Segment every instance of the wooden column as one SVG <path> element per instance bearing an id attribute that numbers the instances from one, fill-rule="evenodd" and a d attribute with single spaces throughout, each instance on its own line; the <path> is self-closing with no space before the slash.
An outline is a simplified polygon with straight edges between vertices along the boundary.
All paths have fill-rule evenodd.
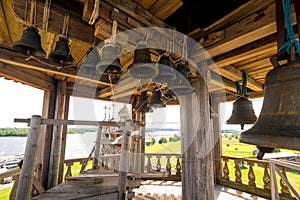
<path id="1" fill-rule="evenodd" d="M 98 160 L 100 152 L 101 152 L 101 148 L 102 144 L 101 145 L 102 135 L 102 128 L 99 124 L 97 131 L 96 141 L 95 146 L 94 156 L 93 160 L 93 164 L 92 168 L 94 169 L 98 169 L 99 165 L 99 160 Z"/>
<path id="2" fill-rule="evenodd" d="M 130 155 L 132 155 L 133 161 L 133 163 L 130 163 L 132 168 L 130 168 L 129 172 L 144 172 L 145 158 L 144 159 L 145 155 L 145 126 L 141 124 L 143 124 L 143 122 L 145 114 L 141 112 L 138 112 L 134 114 L 135 118 L 134 120 L 138 122 L 138 128 L 135 130 L 139 132 L 139 134 L 135 136 L 134 136 L 132 141 L 130 141 L 132 146 L 131 147 L 131 151 Z"/>
<path id="3" fill-rule="evenodd" d="M 216 142 L 214 148 L 213 156 L 214 160 L 214 180 L 216 184 L 217 182 L 217 180 L 221 178 L 222 174 L 222 162 L 221 158 L 222 152 L 222 137 L 220 132 L 219 109 L 219 103 L 212 100 L 212 105 L 211 105 L 213 110 L 217 116 L 211 116 L 212 124 L 213 131 Z"/>
<path id="4" fill-rule="evenodd" d="M 140 164 L 141 169 L 140 169 L 141 171 L 139 172 L 144 172 L 145 162 L 145 117 L 146 117 L 145 113 L 140 113 L 140 121 L 142 121 L 144 125 L 142 126 L 140 126 L 140 137 L 141 139 L 139 141 L 139 148 L 140 156 L 140 160 L 141 166 Z"/>
<path id="5" fill-rule="evenodd" d="M 212 144 L 213 137 L 210 131 L 210 117 L 209 100 L 208 85 L 206 81 L 208 76 L 207 67 L 205 66 L 198 66 L 199 70 L 201 70 L 202 78 L 201 76 L 193 82 L 192 86 L 195 88 L 195 93 L 192 95 L 181 96 L 179 99 L 180 103 L 181 131 L 182 166 L 182 199 L 189 200 L 209 200 L 214 199 L 213 166 L 212 150 L 214 144 Z"/>
<path id="6" fill-rule="evenodd" d="M 31 121 L 29 133 L 27 139 L 24 157 L 23 159 L 23 163 L 19 180 L 18 187 L 16 194 L 16 200 L 30 200 L 32 196 L 32 194 L 34 174 L 37 158 L 38 153 L 39 135 L 40 137 L 39 131 L 41 123 L 41 116 L 33 115 L 31 119 Z"/>
<path id="7" fill-rule="evenodd" d="M 48 180 L 49 168 L 51 145 L 52 137 L 53 125 L 45 125 L 41 127 L 41 135 L 43 135 L 41 138 L 41 146 L 41 150 L 39 159 L 42 164 L 42 168 L 41 172 L 42 173 L 37 176 L 40 176 L 40 180 L 41 184 L 46 190 L 49 189 L 47 185 Z M 42 118 L 48 119 L 52 119 L 54 118 L 55 108 L 56 92 L 54 91 L 45 91 L 44 94 L 43 107 L 42 114 Z"/>
<path id="8" fill-rule="evenodd" d="M 66 149 L 67 131 L 68 126 L 66 125 L 62 125 L 62 141 L 60 162 L 59 173 L 58 184 L 62 183 L 63 180 L 64 164 Z M 67 120 L 68 120 L 69 106 L 70 99 L 70 95 L 68 93 L 65 98 L 65 104 L 64 119 Z"/>
<path id="9" fill-rule="evenodd" d="M 49 167 L 48 185 L 48 189 L 49 188 L 56 186 L 59 182 L 59 176 L 60 160 L 61 156 L 62 149 L 62 137 L 63 125 L 54 125 L 53 130 L 53 134 L 51 146 L 51 151 Z M 55 115 L 55 119 L 64 119 L 65 117 L 66 93 L 66 81 L 59 81 L 58 83 L 56 97 Z"/>
<path id="10" fill-rule="evenodd" d="M 125 194 L 127 182 L 128 163 L 128 147 L 130 132 L 131 128 L 130 125 L 130 121 L 126 121 L 125 124 L 125 128 L 123 136 L 122 146 L 119 170 L 118 189 L 118 200 L 125 200 Z"/>

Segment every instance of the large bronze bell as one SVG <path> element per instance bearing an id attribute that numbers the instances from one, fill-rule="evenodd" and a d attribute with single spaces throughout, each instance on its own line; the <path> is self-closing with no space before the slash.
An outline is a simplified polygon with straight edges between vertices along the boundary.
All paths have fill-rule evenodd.
<path id="1" fill-rule="evenodd" d="M 158 70 L 154 63 L 152 63 L 150 51 L 150 49 L 146 47 L 146 44 L 140 42 L 134 52 L 134 59 L 132 64 L 128 67 L 128 71 L 130 76 L 136 79 L 149 79 L 153 78 L 158 74 Z"/>
<path id="2" fill-rule="evenodd" d="M 253 109 L 253 106 L 251 101 L 246 97 L 239 97 L 233 104 L 233 108 L 231 117 L 225 122 L 228 124 L 240 124 L 242 130 L 244 129 L 244 125 L 247 124 L 254 124 L 257 119 L 257 118 Z"/>
<path id="3" fill-rule="evenodd" d="M 71 54 L 69 45 L 68 40 L 66 37 L 59 37 L 59 40 L 57 41 L 55 49 L 49 54 L 49 60 L 51 60 L 51 61 L 59 64 L 63 66 L 69 66 L 74 64 L 74 60 Z"/>
<path id="4" fill-rule="evenodd" d="M 105 74 L 106 75 L 112 75 L 121 74 L 123 71 L 122 65 L 120 64 L 120 60 L 119 60 L 116 48 L 112 46 L 105 46 L 102 51 L 101 59 L 100 62 L 96 65 L 96 69 Z"/>
<path id="5" fill-rule="evenodd" d="M 148 103 L 148 107 L 151 107 L 156 109 L 157 108 L 161 108 L 166 107 L 166 106 L 162 100 L 162 94 L 160 90 L 161 89 L 155 89 L 150 97 L 149 96 Z"/>
<path id="6" fill-rule="evenodd" d="M 298 59 L 297 61 L 288 63 L 272 70 L 268 72 L 265 79 L 264 96 L 263 104 L 261 112 L 255 124 L 248 130 L 241 133 L 239 140 L 244 143 L 253 144 L 261 148 L 265 152 L 270 151 L 274 148 L 279 148 L 300 150 L 300 63 Z"/>
<path id="7" fill-rule="evenodd" d="M 17 42 L 12 45 L 12 49 L 21 53 L 29 56 L 30 55 L 37 57 L 42 57 L 43 59 L 46 55 L 45 51 L 42 49 L 41 42 L 41 38 L 39 34 L 38 33 L 38 29 L 32 26 L 29 27 L 23 31 L 23 33 L 21 37 Z"/>
<path id="8" fill-rule="evenodd" d="M 176 79 L 170 84 L 169 89 L 177 96 L 182 96 L 191 94 L 195 91 L 193 87 L 190 85 L 189 80 L 188 71 L 186 63 L 181 63 L 177 65 L 176 70 L 177 71 L 176 75 Z"/>
<path id="9" fill-rule="evenodd" d="M 159 60 L 157 66 L 158 70 L 158 74 L 152 79 L 156 82 L 158 82 L 164 84 L 164 83 L 169 84 L 176 79 L 175 71 L 173 68 L 173 64 L 170 59 L 169 56 L 163 55 Z"/>

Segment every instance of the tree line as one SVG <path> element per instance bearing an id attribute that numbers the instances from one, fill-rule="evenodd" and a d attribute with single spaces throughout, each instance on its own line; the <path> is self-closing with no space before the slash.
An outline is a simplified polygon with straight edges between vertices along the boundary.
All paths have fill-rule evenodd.
<path id="1" fill-rule="evenodd" d="M 7 137 L 11 136 L 26 137 L 28 135 L 29 129 L 30 128 L 0 128 L 0 137 Z M 82 134 L 86 132 L 96 132 L 96 128 L 68 128 L 67 133 L 68 134 Z"/>

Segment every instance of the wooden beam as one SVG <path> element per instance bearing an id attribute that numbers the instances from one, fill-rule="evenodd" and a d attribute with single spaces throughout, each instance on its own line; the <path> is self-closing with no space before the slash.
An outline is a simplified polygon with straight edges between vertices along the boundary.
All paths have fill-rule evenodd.
<path id="1" fill-rule="evenodd" d="M 230 80 L 231 80 L 234 82 L 241 81 L 242 79 L 242 72 L 234 67 L 232 66 L 227 66 L 225 67 L 219 68 L 219 69 L 215 71 L 221 75 L 221 76 L 225 77 Z M 262 91 L 263 89 L 263 85 L 260 83 L 256 81 L 251 77 L 248 74 L 247 79 L 247 87 L 255 91 Z"/>
<path id="2" fill-rule="evenodd" d="M 133 18 L 137 20 L 142 24 L 146 26 L 153 27 L 153 26 L 158 27 L 169 28 L 171 27 L 157 17 L 155 16 L 145 9 L 140 5 L 133 1 L 129 0 L 103 0 L 99 2 L 100 8 L 102 7 L 106 7 L 109 5 L 113 9 L 115 8 L 123 12 L 128 16 Z M 93 1 L 88 0 L 84 2 L 86 3 L 84 4 L 92 4 L 92 6 L 88 5 L 84 5 L 86 9 L 84 13 L 83 19 L 88 21 L 93 11 L 94 5 Z"/>
<path id="3" fill-rule="evenodd" d="M 236 88 L 235 83 L 227 79 L 222 77 L 218 74 L 212 71 L 210 71 L 210 79 L 209 83 L 213 85 L 217 86 L 224 91 L 227 90 L 231 91 L 236 92 Z"/>
<path id="4" fill-rule="evenodd" d="M 233 64 L 239 62 L 243 61 L 247 61 L 252 58 L 254 58 L 263 54 L 276 54 L 277 52 L 277 34 L 273 34 L 269 36 L 253 42 L 223 54 L 215 57 L 213 59 L 214 63 L 209 66 L 211 69 L 216 68 L 218 68 Z"/>
<path id="5" fill-rule="evenodd" d="M 222 92 L 218 93 L 211 93 L 212 98 L 216 101 L 221 102 L 227 102 L 236 100 L 237 96 L 238 95 Z M 264 91 L 255 92 L 251 91 L 253 92 L 248 92 L 249 98 L 252 99 L 264 97 Z"/>
<path id="6" fill-rule="evenodd" d="M 163 20 L 164 20 L 172 14 L 179 8 L 183 5 L 183 2 L 180 0 L 175 0 L 171 1 L 167 0 L 157 0 L 149 9 L 149 11 L 154 15 L 158 17 Z"/>
<path id="7" fill-rule="evenodd" d="M 8 79 L 11 79 L 36 88 L 44 90 L 48 90 L 53 91 L 56 89 L 56 85 L 54 80 L 50 77 L 44 73 L 35 70 L 17 67 L 17 66 L 0 63 L 0 76 L 2 76 Z"/>
<path id="8" fill-rule="evenodd" d="M 68 36 L 74 40 L 78 40 L 89 44 L 93 44 L 94 40 L 94 27 L 85 22 L 81 20 L 81 16 L 71 11 L 65 9 L 59 6 L 53 2 L 50 9 L 50 18 L 48 22 L 48 30 L 53 33 L 57 34 L 61 34 L 64 20 L 65 13 L 69 13 L 70 18 L 68 29 Z M 15 12 L 17 21 L 24 24 L 24 15 L 26 7 L 26 3 L 24 3 L 24 0 L 11 0 L 14 6 L 12 11 L 7 10 L 7 12 Z M 36 6 L 37 11 L 36 22 L 37 24 L 41 24 L 43 20 L 44 7 L 44 3 L 37 1 Z M 26 12 L 29 13 L 29 10 Z"/>
<path id="9" fill-rule="evenodd" d="M 88 73 L 81 72 L 80 74 L 76 71 L 71 71 L 64 69 L 58 69 L 54 67 L 53 67 L 52 63 L 45 59 L 40 59 L 40 61 L 38 61 L 34 59 L 28 59 L 28 57 L 24 55 L 17 53 L 13 51 L 2 48 L 0 48 L 0 62 L 20 67 L 22 67 L 39 71 L 62 76 L 77 79 L 84 81 L 95 83 L 106 86 L 110 86 L 110 84 L 108 80 L 103 81 L 90 78 Z M 45 63 L 49 63 L 50 65 L 45 64 Z"/>
<path id="10" fill-rule="evenodd" d="M 212 58 L 216 56 L 224 53 L 252 42 L 270 35 L 277 31 L 276 26 L 275 7 L 275 3 L 265 9 L 261 11 L 259 15 L 256 13 L 224 29 L 224 33 L 225 37 L 216 43 L 210 46 L 206 47 L 204 46 L 207 51 Z M 293 23 L 296 23 L 295 13 L 292 8 Z"/>
<path id="11" fill-rule="evenodd" d="M 200 40 L 198 39 L 205 37 L 209 34 L 218 30 L 220 30 L 233 24 L 245 18 L 246 17 L 255 13 L 259 13 L 264 9 L 271 4 L 272 4 L 276 1 L 275 0 L 271 0 L 267 1 L 263 0 L 251 0 L 249 1 L 238 8 L 234 10 L 225 16 L 221 19 L 215 22 L 207 27 L 203 29 L 197 29 L 190 33 L 189 36 L 196 40 Z"/>

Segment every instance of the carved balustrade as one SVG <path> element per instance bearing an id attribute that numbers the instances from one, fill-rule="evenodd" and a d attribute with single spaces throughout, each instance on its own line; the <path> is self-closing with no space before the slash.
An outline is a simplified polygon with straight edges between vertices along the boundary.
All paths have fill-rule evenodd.
<path id="1" fill-rule="evenodd" d="M 271 198 L 273 191 L 271 194 L 271 182 L 274 182 L 274 178 L 271 178 L 270 166 L 270 162 L 265 160 L 257 160 L 245 158 L 225 156 L 222 156 L 222 177 L 218 181 L 219 184 L 222 185 L 252 194 L 266 198 Z M 288 180 L 287 172 L 290 171 L 292 172 L 288 175 L 294 176 L 294 180 L 300 180 L 300 167 L 296 169 L 292 169 L 286 165 L 284 165 L 277 168 L 277 171 L 280 170 L 282 177 L 279 177 L 278 182 L 280 186 L 280 194 L 279 192 L 280 199 L 297 199 L 296 193 L 292 192 L 291 194 L 290 184 Z M 300 186 L 295 183 L 295 187 L 292 189 L 300 191 Z"/>

